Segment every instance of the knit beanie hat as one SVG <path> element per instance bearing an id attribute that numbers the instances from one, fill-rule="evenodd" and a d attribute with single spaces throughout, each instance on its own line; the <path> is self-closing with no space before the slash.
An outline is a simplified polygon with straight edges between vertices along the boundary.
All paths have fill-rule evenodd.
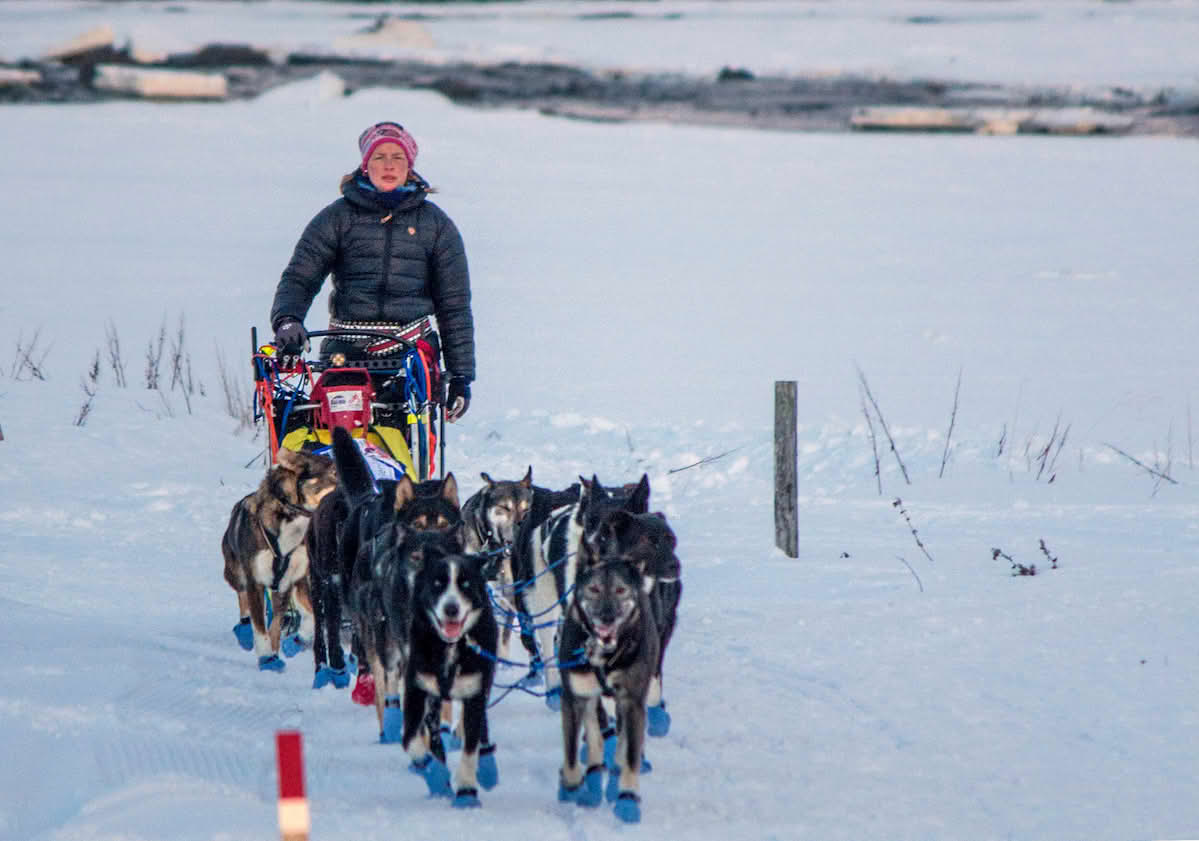
<path id="1" fill-rule="evenodd" d="M 418 150 L 417 144 L 413 137 L 399 124 L 394 122 L 381 122 L 365 130 L 360 136 L 358 142 L 362 160 L 361 167 L 365 173 L 370 158 L 376 148 L 381 144 L 391 142 L 400 145 L 408 160 L 409 169 L 413 169 Z"/>

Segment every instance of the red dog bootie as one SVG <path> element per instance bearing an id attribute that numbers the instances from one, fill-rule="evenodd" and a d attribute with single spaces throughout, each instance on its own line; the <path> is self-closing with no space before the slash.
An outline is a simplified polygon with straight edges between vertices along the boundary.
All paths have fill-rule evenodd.
<path id="1" fill-rule="evenodd" d="M 355 686 L 351 694 L 352 700 L 356 703 L 365 706 L 373 706 L 375 702 L 375 695 L 376 689 L 374 680 L 371 674 L 366 671 L 359 671 Z"/>

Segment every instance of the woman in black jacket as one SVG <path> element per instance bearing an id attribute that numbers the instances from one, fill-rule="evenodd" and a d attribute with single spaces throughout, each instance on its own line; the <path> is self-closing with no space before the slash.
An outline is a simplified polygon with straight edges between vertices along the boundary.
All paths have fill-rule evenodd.
<path id="1" fill-rule="evenodd" d="M 409 341 L 429 335 L 432 329 L 429 316 L 434 316 L 449 380 L 446 419 L 456 422 L 469 408 L 471 383 L 475 377 L 475 346 L 469 275 L 464 246 L 458 230 L 446 213 L 426 197 L 434 190 L 412 169 L 418 151 L 415 139 L 396 122 L 381 122 L 365 130 L 359 138 L 360 166 L 341 180 L 341 197 L 320 211 L 306 227 L 276 289 L 270 317 L 277 347 L 295 349 L 308 346 L 304 320 L 327 275 L 332 274 L 333 289 L 329 298 L 330 328 L 384 330 Z M 359 343 L 339 337 L 323 342 L 320 355 L 326 359 L 336 352 L 363 357 L 366 339 Z"/>

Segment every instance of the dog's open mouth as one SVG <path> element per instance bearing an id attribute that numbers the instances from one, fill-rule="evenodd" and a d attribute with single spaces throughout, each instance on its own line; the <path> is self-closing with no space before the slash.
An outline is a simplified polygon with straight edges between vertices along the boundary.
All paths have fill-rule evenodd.
<path id="1" fill-rule="evenodd" d="M 595 636 L 604 649 L 612 649 L 616 646 L 619 627 L 615 625 L 595 625 Z"/>
<path id="2" fill-rule="evenodd" d="M 463 633 L 465 623 L 458 620 L 443 619 L 439 619 L 438 626 L 439 633 L 446 642 L 455 642 L 460 639 Z"/>

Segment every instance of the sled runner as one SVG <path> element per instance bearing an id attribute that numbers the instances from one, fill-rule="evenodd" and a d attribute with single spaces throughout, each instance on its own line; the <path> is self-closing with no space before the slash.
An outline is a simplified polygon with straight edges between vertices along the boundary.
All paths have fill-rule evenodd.
<path id="1" fill-rule="evenodd" d="M 444 402 L 436 336 L 408 341 L 390 333 L 358 329 L 334 329 L 310 332 L 308 337 L 350 337 L 369 340 L 360 359 L 347 359 L 345 353 L 334 353 L 327 360 L 285 355 L 282 349 L 270 343 L 259 345 L 256 328 L 252 328 L 252 356 L 255 387 L 254 420 L 265 424 L 271 465 L 276 463 L 280 449 L 323 454 L 331 448 L 333 428 L 342 427 L 354 437 L 376 477 L 394 479 L 406 474 L 416 483 L 434 477 L 439 470 L 444 474 Z"/>

